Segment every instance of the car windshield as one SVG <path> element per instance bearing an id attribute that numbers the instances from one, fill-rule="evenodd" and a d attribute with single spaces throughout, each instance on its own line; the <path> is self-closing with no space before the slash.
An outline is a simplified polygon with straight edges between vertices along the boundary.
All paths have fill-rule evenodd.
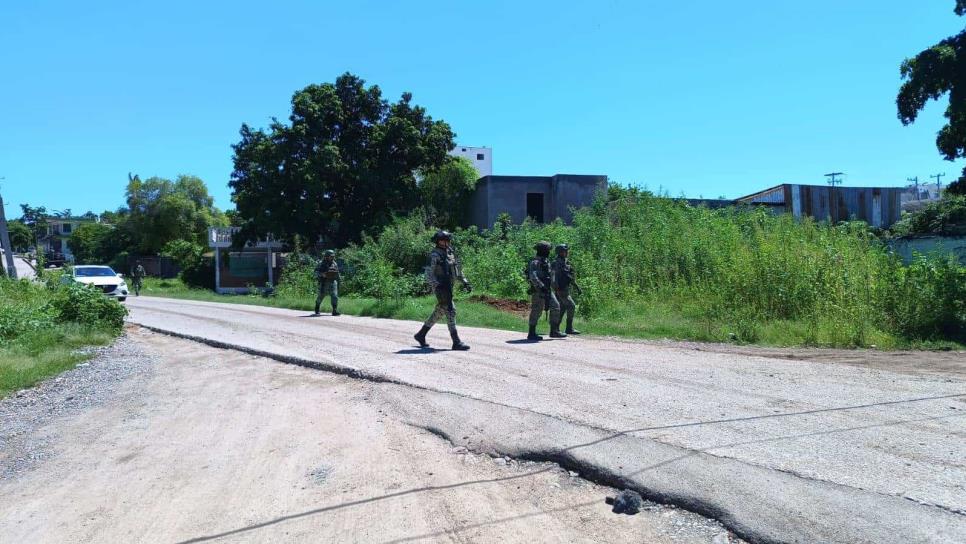
<path id="1" fill-rule="evenodd" d="M 116 274 L 110 267 L 78 267 L 74 269 L 74 275 L 77 277 L 99 277 L 116 276 Z"/>

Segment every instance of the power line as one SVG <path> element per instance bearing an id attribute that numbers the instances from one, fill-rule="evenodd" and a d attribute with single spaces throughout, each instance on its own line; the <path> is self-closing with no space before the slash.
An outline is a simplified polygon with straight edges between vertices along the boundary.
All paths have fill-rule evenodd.
<path id="1" fill-rule="evenodd" d="M 942 177 L 946 176 L 946 173 L 940 173 L 935 175 L 931 175 L 930 178 L 935 179 L 936 179 L 937 185 L 937 196 L 941 197 L 941 193 L 942 189 L 941 180 Z"/>
<path id="2" fill-rule="evenodd" d="M 827 183 L 833 187 L 836 185 L 841 185 L 843 180 L 835 178 L 838 176 L 842 176 L 845 174 L 841 172 L 834 172 L 823 175 L 828 178 Z"/>
<path id="3" fill-rule="evenodd" d="M 916 200 L 920 200 L 919 184 L 919 180 L 918 176 L 911 178 L 907 178 L 907 181 L 915 184 L 915 188 Z"/>

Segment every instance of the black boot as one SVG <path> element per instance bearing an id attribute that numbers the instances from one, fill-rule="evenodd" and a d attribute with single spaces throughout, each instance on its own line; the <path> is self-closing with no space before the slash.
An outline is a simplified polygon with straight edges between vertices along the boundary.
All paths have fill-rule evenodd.
<path id="1" fill-rule="evenodd" d="M 528 333 L 527 340 L 534 341 L 539 341 L 543 339 L 543 337 L 536 334 L 536 325 L 530 325 Z"/>
<path id="2" fill-rule="evenodd" d="M 568 318 L 567 321 L 566 330 L 566 334 L 571 335 L 577 335 L 581 334 L 580 331 L 575 330 L 573 327 L 573 318 Z"/>
<path id="3" fill-rule="evenodd" d="M 551 324 L 551 329 L 549 337 L 553 338 L 566 338 L 566 334 L 561 333 L 559 330 L 559 323 Z"/>
<path id="4" fill-rule="evenodd" d="M 315 309 L 314 314 L 316 315 L 320 315 L 320 303 L 316 303 L 315 305 Z"/>
<path id="5" fill-rule="evenodd" d="M 461 351 L 465 351 L 470 349 L 470 346 L 462 342 L 459 337 L 456 329 L 451 329 L 450 333 L 453 344 L 452 346 L 452 350 Z"/>
<path id="6" fill-rule="evenodd" d="M 430 329 L 429 327 L 424 326 L 414 335 L 414 339 L 419 343 L 420 348 L 426 348 L 430 347 L 426 340 L 426 336 Z"/>
<path id="7" fill-rule="evenodd" d="M 342 314 L 337 310 L 337 306 L 333 305 L 331 315 L 334 316 L 338 316 Z"/>

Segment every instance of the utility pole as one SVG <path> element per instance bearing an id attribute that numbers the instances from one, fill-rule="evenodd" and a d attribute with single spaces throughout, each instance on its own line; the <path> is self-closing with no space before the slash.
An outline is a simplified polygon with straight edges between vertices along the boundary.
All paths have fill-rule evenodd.
<path id="1" fill-rule="evenodd" d="M 6 220 L 2 195 L 0 195 L 0 245 L 3 248 L 6 259 L 7 275 L 13 279 L 17 279 L 17 273 L 14 261 L 12 247 L 10 242 L 7 224 Z M 6 178 L 0 178 L 1 180 Z"/>
<path id="2" fill-rule="evenodd" d="M 830 187 L 829 196 L 829 217 L 832 222 L 838 221 L 838 207 L 835 198 L 835 185 L 842 185 L 842 179 L 837 179 L 835 177 L 845 175 L 841 172 L 834 172 L 823 175 L 828 178 L 827 182 Z M 835 212 L 833 215 L 833 206 L 835 206 Z"/>
<path id="3" fill-rule="evenodd" d="M 941 178 L 947 175 L 944 173 L 940 173 L 935 175 L 931 175 L 930 178 L 935 179 L 936 179 L 937 183 L 937 198 L 941 198 L 941 192 L 942 188 L 941 183 Z"/>
<path id="4" fill-rule="evenodd" d="M 908 183 L 909 182 L 913 182 L 915 186 L 915 188 L 916 200 L 920 200 L 919 182 L 918 177 L 918 176 L 911 178 L 907 178 Z"/>

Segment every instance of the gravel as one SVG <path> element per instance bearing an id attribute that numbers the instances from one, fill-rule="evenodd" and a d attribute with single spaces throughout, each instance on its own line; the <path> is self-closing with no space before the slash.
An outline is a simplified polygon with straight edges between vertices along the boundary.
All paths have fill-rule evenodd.
<path id="1" fill-rule="evenodd" d="M 112 346 L 89 348 L 80 351 L 93 355 L 91 359 L 78 365 L 74 368 L 44 381 L 32 388 L 20 390 L 0 400 L 0 479 L 12 478 L 32 468 L 55 453 L 44 436 L 43 430 L 53 420 L 81 412 L 101 405 L 115 395 L 121 384 L 136 376 L 148 376 L 152 371 L 154 360 L 125 335 L 119 338 Z"/>

